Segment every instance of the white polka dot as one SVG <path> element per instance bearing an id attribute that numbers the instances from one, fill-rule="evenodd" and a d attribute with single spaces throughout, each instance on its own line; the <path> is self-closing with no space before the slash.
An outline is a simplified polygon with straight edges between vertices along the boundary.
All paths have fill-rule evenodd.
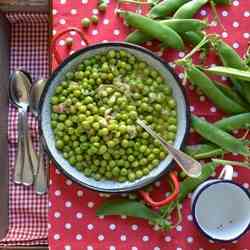
<path id="1" fill-rule="evenodd" d="M 48 230 L 50 230 L 52 226 L 51 225 L 49 222 L 47 225 Z"/>
<path id="2" fill-rule="evenodd" d="M 112 231 L 116 229 L 116 225 L 114 224 L 110 224 L 109 227 L 110 231 L 111 229 Z"/>
<path id="3" fill-rule="evenodd" d="M 236 171 L 233 172 L 233 176 L 234 178 L 238 177 L 238 172 Z"/>
<path id="4" fill-rule="evenodd" d="M 244 13 L 244 17 L 249 17 L 250 15 L 250 11 L 245 11 Z"/>
<path id="5" fill-rule="evenodd" d="M 227 38 L 228 37 L 228 33 L 226 32 L 222 32 L 222 36 L 223 38 Z"/>
<path id="6" fill-rule="evenodd" d="M 87 4 L 88 2 L 88 0 L 81 0 L 82 4 Z"/>
<path id="7" fill-rule="evenodd" d="M 56 174 L 60 175 L 62 173 L 57 169 L 55 170 Z"/>
<path id="8" fill-rule="evenodd" d="M 231 242 L 234 244 L 237 244 L 239 242 L 236 240 Z"/>
<path id="9" fill-rule="evenodd" d="M 228 16 L 228 11 L 224 11 L 226 10 L 222 11 L 222 16 L 224 16 L 224 17 Z"/>
<path id="10" fill-rule="evenodd" d="M 97 217 L 100 219 L 104 219 L 104 216 L 102 215 Z"/>
<path id="11" fill-rule="evenodd" d="M 184 73 L 179 73 L 178 76 L 181 80 L 182 79 L 184 78 Z"/>
<path id="12" fill-rule="evenodd" d="M 93 224 L 88 224 L 87 226 L 88 230 L 93 230 L 94 227 Z"/>
<path id="13" fill-rule="evenodd" d="M 200 12 L 201 16 L 206 16 L 207 15 L 207 11 L 205 10 L 201 10 Z"/>
<path id="14" fill-rule="evenodd" d="M 81 234 L 77 234 L 76 236 L 76 240 L 82 240 L 82 238 L 83 238 Z"/>
<path id="15" fill-rule="evenodd" d="M 200 248 L 197 250 L 204 250 L 204 248 Z"/>
<path id="16" fill-rule="evenodd" d="M 176 250 L 182 250 L 182 248 L 178 247 L 177 246 Z"/>
<path id="17" fill-rule="evenodd" d="M 93 208 L 95 204 L 93 203 L 95 202 L 88 202 L 88 206 L 89 208 Z"/>
<path id="18" fill-rule="evenodd" d="M 103 22 L 103 24 L 107 25 L 107 23 L 108 25 L 110 21 L 109 20 L 109 19 L 104 19 Z"/>
<path id="19" fill-rule="evenodd" d="M 103 241 L 104 239 L 104 235 L 100 235 L 102 234 L 98 235 L 98 239 L 99 241 Z"/>
<path id="20" fill-rule="evenodd" d="M 193 221 L 193 216 L 191 214 L 187 216 L 188 221 Z"/>
<path id="21" fill-rule="evenodd" d="M 56 190 L 54 194 L 56 195 L 54 196 L 60 196 L 61 195 L 61 191 L 60 190 Z"/>
<path id="22" fill-rule="evenodd" d="M 221 80 L 224 81 L 228 80 L 227 79 L 225 76 L 221 76 Z"/>
<path id="23" fill-rule="evenodd" d="M 52 205 L 51 201 L 48 202 L 48 207 L 50 208 Z"/>
<path id="24" fill-rule="evenodd" d="M 87 250 L 94 250 L 93 246 L 89 245 L 87 246 Z"/>
<path id="25" fill-rule="evenodd" d="M 192 112 L 196 109 L 195 108 L 194 106 L 190 106 L 190 112 Z"/>
<path id="26" fill-rule="evenodd" d="M 115 246 L 111 246 L 110 245 L 109 250 L 116 250 L 116 247 Z"/>
<path id="27" fill-rule="evenodd" d="M 160 226 L 158 225 L 154 225 L 153 230 L 155 231 L 159 231 L 160 230 Z"/>
<path id="28" fill-rule="evenodd" d="M 92 32 L 92 36 L 93 34 L 94 36 L 98 34 L 98 30 L 94 29 Z"/>
<path id="29" fill-rule="evenodd" d="M 239 22 L 235 21 L 233 23 L 233 27 L 237 28 L 238 26 L 239 28 Z"/>
<path id="30" fill-rule="evenodd" d="M 135 246 L 133 246 L 132 245 L 131 250 L 137 250 L 139 249 Z"/>
<path id="31" fill-rule="evenodd" d="M 166 242 L 170 242 L 172 240 L 171 236 L 165 236 L 165 238 L 164 238 Z"/>
<path id="32" fill-rule="evenodd" d="M 244 34 L 243 32 L 243 37 L 247 39 L 249 39 L 250 37 L 250 33 L 245 32 Z"/>
<path id="33" fill-rule="evenodd" d="M 210 243 L 214 244 L 215 242 L 213 240 L 209 240 Z"/>
<path id="34" fill-rule="evenodd" d="M 70 13 L 73 15 L 76 15 L 77 13 L 77 9 L 71 9 Z"/>
<path id="35" fill-rule="evenodd" d="M 120 30 L 119 29 L 115 29 L 113 32 L 113 34 L 118 36 L 120 34 Z"/>
<path id="36" fill-rule="evenodd" d="M 60 0 L 61 5 L 62 4 L 64 4 L 68 1 L 66 0 Z"/>
<path id="37" fill-rule="evenodd" d="M 138 229 L 138 225 L 134 224 L 131 226 L 131 227 L 133 231 L 139 230 Z"/>
<path id="38" fill-rule="evenodd" d="M 127 238 L 126 235 L 121 235 L 120 238 L 121 241 L 126 241 Z"/>
<path id="39" fill-rule="evenodd" d="M 160 187 L 161 183 L 162 182 L 158 181 L 156 183 L 155 181 L 155 186 L 158 187 Z"/>
<path id="40" fill-rule="evenodd" d="M 233 48 L 237 49 L 241 46 L 238 45 L 240 44 L 236 42 L 234 43 L 233 44 Z"/>
<path id="41" fill-rule="evenodd" d="M 66 181 L 66 185 L 68 185 L 68 186 L 72 185 L 72 181 L 68 179 Z"/>
<path id="42" fill-rule="evenodd" d="M 59 234 L 55 234 L 54 237 L 55 240 L 59 240 L 60 239 L 60 235 Z"/>
<path id="43" fill-rule="evenodd" d="M 58 10 L 54 9 L 52 11 L 53 16 L 54 14 L 55 16 L 58 12 Z"/>
<path id="44" fill-rule="evenodd" d="M 187 236 L 187 241 L 188 243 L 192 243 L 193 241 L 193 237 L 189 236 L 188 238 Z"/>
<path id="45" fill-rule="evenodd" d="M 62 26 L 63 25 L 66 23 L 66 20 L 64 19 L 60 19 L 59 22 Z"/>
<path id="46" fill-rule="evenodd" d="M 84 196 L 83 195 L 83 191 L 82 190 L 78 190 L 77 192 L 77 196 L 80 197 Z"/>
<path id="47" fill-rule="evenodd" d="M 61 217 L 61 213 L 59 212 L 55 212 L 54 215 L 55 218 L 60 218 Z"/>
<path id="48" fill-rule="evenodd" d="M 182 232 L 182 226 L 181 225 L 177 225 L 176 228 L 176 230 L 180 232 L 181 230 Z"/>
<path id="49" fill-rule="evenodd" d="M 185 52 L 179 52 L 178 55 L 181 59 L 182 58 L 185 56 Z"/>
<path id="50" fill-rule="evenodd" d="M 236 6 L 240 5 L 239 4 L 239 1 L 235 0 L 234 2 L 233 0 L 233 5 Z"/>
<path id="51" fill-rule="evenodd" d="M 127 219 L 127 216 L 125 215 L 121 215 L 121 219 Z"/>
<path id="52" fill-rule="evenodd" d="M 71 246 L 69 245 L 65 245 L 64 248 L 64 250 L 71 250 Z"/>
<path id="53" fill-rule="evenodd" d="M 247 183 L 243 183 L 243 187 L 247 189 L 249 188 L 249 184 Z"/>
<path id="54" fill-rule="evenodd" d="M 210 110 L 212 113 L 216 112 L 217 111 L 216 107 L 211 107 Z"/>
<path id="55" fill-rule="evenodd" d="M 176 64 L 172 62 L 169 62 L 169 66 L 172 68 L 175 68 L 176 66 Z"/>
<path id="56" fill-rule="evenodd" d="M 99 14 L 99 10 L 95 8 L 92 10 L 93 15 L 94 14 L 95 15 Z"/>
<path id="57" fill-rule="evenodd" d="M 161 250 L 160 247 L 157 246 L 152 249 L 154 250 Z"/>
<path id="58" fill-rule="evenodd" d="M 81 212 L 77 212 L 76 214 L 76 218 L 79 219 L 80 219 L 84 216 L 83 215 Z"/>
<path id="59" fill-rule="evenodd" d="M 53 29 L 52 33 L 54 37 L 54 35 L 58 32 L 57 31 Z"/>
<path id="60" fill-rule="evenodd" d="M 69 229 L 68 230 L 72 228 L 72 225 L 69 223 L 65 223 L 65 226 L 64 224 L 65 229 Z"/>
<path id="61" fill-rule="evenodd" d="M 142 237 L 142 241 L 146 242 L 149 241 L 149 236 L 145 235 Z"/>
<path id="62" fill-rule="evenodd" d="M 67 207 L 68 208 L 72 206 L 72 203 L 70 201 L 66 201 L 65 203 L 65 207 Z"/>
<path id="63" fill-rule="evenodd" d="M 65 45 L 65 41 L 64 40 L 60 40 L 59 43 L 60 46 L 64 46 Z"/>
<path id="64" fill-rule="evenodd" d="M 214 27 L 216 27 L 218 24 L 218 22 L 214 20 L 211 22 L 211 26 Z"/>

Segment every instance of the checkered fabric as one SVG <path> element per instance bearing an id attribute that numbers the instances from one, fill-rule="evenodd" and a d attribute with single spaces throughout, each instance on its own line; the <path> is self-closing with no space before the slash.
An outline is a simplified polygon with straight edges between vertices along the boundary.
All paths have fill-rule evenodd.
<path id="1" fill-rule="evenodd" d="M 47 227 L 48 199 L 47 195 L 40 196 L 35 194 L 33 187 L 28 187 L 14 184 L 13 179 L 17 145 L 17 111 L 15 107 L 10 104 L 9 109 L 8 129 L 9 169 L 10 178 L 9 183 L 9 218 L 10 222 L 9 226 L 9 230 L 6 236 L 0 243 L 0 245 L 38 245 L 47 244 Z M 33 82 L 40 78 L 47 78 L 49 74 L 48 47 L 48 15 L 19 13 L 17 14 L 7 14 L 7 17 L 11 24 L 11 71 L 18 69 L 22 69 L 30 73 L 32 78 Z M 35 118 L 29 113 L 29 125 L 34 146 L 38 149 L 38 127 Z"/>

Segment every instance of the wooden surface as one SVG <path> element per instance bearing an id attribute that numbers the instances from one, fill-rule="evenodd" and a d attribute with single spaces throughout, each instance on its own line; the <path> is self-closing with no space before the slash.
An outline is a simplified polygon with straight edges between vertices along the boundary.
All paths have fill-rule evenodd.
<path id="1" fill-rule="evenodd" d="M 0 14 L 0 77 L 0 138 L 0 159 L 1 163 L 0 166 L 0 199 L 1 203 L 0 208 L 0 239 L 4 237 L 7 232 L 8 228 L 8 189 L 9 175 L 8 152 L 8 134 L 7 136 L 8 128 L 8 100 L 9 66 L 9 60 L 10 52 L 9 54 L 10 46 L 10 26 L 7 20 L 1 12 Z"/>

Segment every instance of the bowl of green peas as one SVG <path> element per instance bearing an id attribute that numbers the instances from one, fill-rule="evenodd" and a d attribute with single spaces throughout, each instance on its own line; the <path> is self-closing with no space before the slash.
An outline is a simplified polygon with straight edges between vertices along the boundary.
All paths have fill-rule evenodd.
<path id="1" fill-rule="evenodd" d="M 184 144 L 189 128 L 189 110 L 186 97 L 182 87 L 166 63 L 153 53 L 145 48 L 127 43 L 115 42 L 109 42 L 92 45 L 77 51 L 62 62 L 49 79 L 41 98 L 40 107 L 40 126 L 46 149 L 58 168 L 71 179 L 79 184 L 98 191 L 115 193 L 135 190 L 150 184 L 172 168 L 173 160 L 161 145 L 137 124 L 135 120 L 140 119 L 149 125 L 169 143 L 173 144 L 179 150 Z"/>

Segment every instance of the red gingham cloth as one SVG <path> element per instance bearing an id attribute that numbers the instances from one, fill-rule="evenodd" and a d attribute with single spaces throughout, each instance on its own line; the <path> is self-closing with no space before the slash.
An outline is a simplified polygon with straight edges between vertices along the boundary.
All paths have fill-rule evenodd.
<path id="1" fill-rule="evenodd" d="M 48 199 L 47 195 L 40 196 L 35 194 L 33 187 L 26 187 L 14 184 L 13 180 L 14 166 L 16 156 L 17 142 L 17 111 L 15 107 L 10 104 L 9 109 L 8 129 L 9 169 L 10 180 L 9 181 L 9 230 L 6 236 L 0 243 L 0 245 L 41 245 L 47 243 L 47 210 Z M 47 78 L 49 74 L 48 47 L 48 16 L 40 14 L 31 14 L 20 13 L 16 14 L 7 14 L 7 17 L 11 24 L 11 72 L 17 69 L 22 69 L 30 73 L 33 81 L 43 78 Z M 29 113 L 29 124 L 34 145 L 38 149 L 38 129 L 36 119 Z"/>
<path id="2" fill-rule="evenodd" d="M 81 187 L 68 179 L 56 169 L 51 168 L 51 184 L 49 196 L 50 201 L 49 218 L 49 243 L 51 250 L 223 250 L 250 250 L 250 234 L 248 233 L 237 242 L 222 244 L 213 243 L 203 236 L 193 223 L 190 208 L 190 197 L 183 203 L 183 222 L 169 232 L 156 232 L 145 220 L 116 216 L 96 217 L 95 213 L 96 209 L 105 199 L 104 195 Z M 232 7 L 222 6 L 218 7 L 218 13 L 226 29 L 224 32 L 219 26 L 211 29 L 217 32 L 242 55 L 246 49 L 250 35 L 249 31 L 250 21 L 250 0 L 233 0 Z M 53 0 L 53 35 L 57 34 L 69 27 L 81 27 L 80 22 L 83 17 L 89 17 L 93 14 L 98 14 L 96 7 L 98 0 Z M 123 23 L 122 19 L 117 17 L 114 13 L 118 1 L 110 0 L 110 6 L 106 12 L 99 15 L 100 19 L 98 25 L 93 25 L 83 32 L 91 43 L 106 41 L 123 41 L 129 30 Z M 188 83 L 185 87 L 190 103 L 190 111 L 212 121 L 219 119 L 223 114 L 218 110 L 203 96 Z M 248 189 L 250 182 L 250 171 L 246 169 L 235 167 L 234 180 Z M 167 61 L 173 61 L 179 57 L 183 57 L 186 53 L 172 51 L 168 49 L 163 53 L 154 45 L 146 45 Z M 75 39 L 71 53 L 84 45 L 75 33 L 71 32 L 67 35 Z M 198 12 L 197 18 L 211 18 L 211 9 L 207 6 Z M 66 50 L 64 38 L 60 38 L 58 45 L 61 55 L 65 56 Z M 164 191 L 165 187 L 160 181 L 155 183 L 157 188 Z M 209 64 L 217 62 L 215 56 L 211 56 Z M 175 70 L 181 80 L 184 76 L 179 70 Z M 239 159 L 238 156 L 229 156 L 233 159 Z M 192 135 L 189 142 L 195 142 Z M 124 4 L 124 8 L 128 6 Z"/>

